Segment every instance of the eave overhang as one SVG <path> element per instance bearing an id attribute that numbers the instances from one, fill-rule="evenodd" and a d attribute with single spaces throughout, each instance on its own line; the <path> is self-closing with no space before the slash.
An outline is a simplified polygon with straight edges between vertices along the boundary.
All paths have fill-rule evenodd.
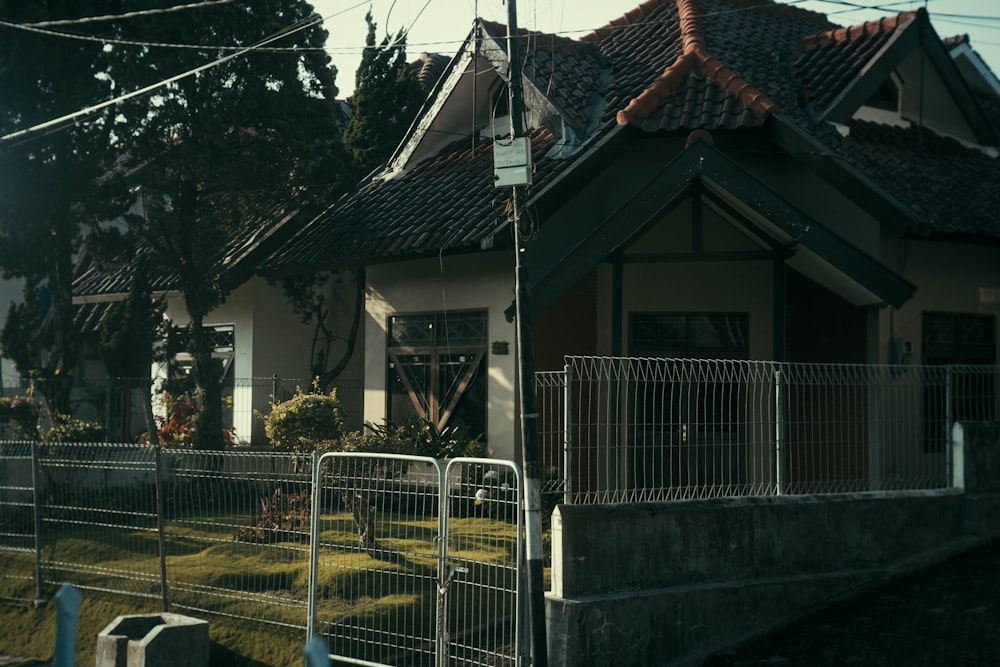
<path id="1" fill-rule="evenodd" d="M 951 56 L 935 32 L 926 12 L 921 9 L 914 12 L 914 18 L 905 25 L 897 28 L 889 39 L 860 71 L 855 78 L 844 86 L 840 93 L 819 115 L 819 120 L 847 123 L 897 67 L 898 68 L 915 49 L 921 49 L 932 67 L 936 70 L 981 144 L 992 146 L 998 143 L 997 133 L 976 102 Z"/>
<path id="2" fill-rule="evenodd" d="M 570 202 L 543 224 L 536 237 L 527 247 L 525 263 L 528 268 L 534 315 L 540 313 L 559 295 L 571 287 L 596 265 L 627 245 L 657 216 L 677 203 L 696 182 L 703 184 L 709 191 L 747 212 L 749 221 L 757 225 L 762 234 L 781 240 L 789 250 L 804 250 L 803 258 L 813 258 L 826 271 L 837 275 L 841 293 L 858 306 L 900 306 L 915 294 L 915 286 L 789 203 L 705 141 L 696 141 L 654 174 L 641 189 L 589 229 L 581 230 L 578 213 Z"/>

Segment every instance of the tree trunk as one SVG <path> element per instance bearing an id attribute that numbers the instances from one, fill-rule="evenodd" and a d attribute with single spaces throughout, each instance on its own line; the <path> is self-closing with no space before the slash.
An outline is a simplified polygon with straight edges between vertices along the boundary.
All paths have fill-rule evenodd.
<path id="1" fill-rule="evenodd" d="M 222 412 L 221 370 L 219 361 L 213 358 L 211 342 L 204 328 L 202 316 L 192 316 L 190 349 L 193 359 L 192 373 L 198 386 L 202 393 L 202 411 L 198 417 L 194 435 L 193 448 L 203 450 L 223 450 L 225 446 L 223 435 Z"/>

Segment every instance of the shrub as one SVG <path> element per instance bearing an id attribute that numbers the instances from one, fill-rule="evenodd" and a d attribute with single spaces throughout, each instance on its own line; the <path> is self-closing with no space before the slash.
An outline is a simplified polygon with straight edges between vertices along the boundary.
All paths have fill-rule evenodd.
<path id="1" fill-rule="evenodd" d="M 86 421 L 61 414 L 53 411 L 51 415 L 51 427 L 42 434 L 42 441 L 49 443 L 81 443 L 104 442 L 105 428 L 99 423 Z"/>
<path id="2" fill-rule="evenodd" d="M 448 426 L 441 430 L 426 419 L 413 417 L 400 424 L 387 423 L 377 426 L 369 425 L 370 433 L 363 437 L 368 439 L 361 451 L 378 451 L 425 456 L 441 459 L 466 456 L 471 457 L 487 456 L 487 446 L 477 437 L 471 437 L 466 426 Z M 344 447 L 343 451 L 354 451 Z"/>
<path id="3" fill-rule="evenodd" d="M 274 448 L 299 453 L 305 453 L 330 447 L 330 443 L 337 441 L 344 435 L 343 414 L 341 405 L 337 398 L 335 389 L 328 394 L 319 393 L 317 385 L 314 381 L 313 392 L 305 393 L 298 387 L 294 396 L 286 401 L 276 402 L 272 397 L 270 413 L 262 417 L 265 425 L 265 433 Z"/>

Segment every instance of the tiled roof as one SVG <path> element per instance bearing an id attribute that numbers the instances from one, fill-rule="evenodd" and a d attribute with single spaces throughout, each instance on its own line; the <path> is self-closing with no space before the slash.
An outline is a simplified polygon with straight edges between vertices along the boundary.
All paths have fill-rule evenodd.
<path id="1" fill-rule="evenodd" d="M 780 107 L 731 68 L 709 52 L 706 42 L 706 32 L 701 11 L 694 0 L 678 0 L 677 8 L 681 37 L 681 53 L 654 82 L 617 114 L 618 123 L 642 124 L 663 106 L 666 100 L 678 93 L 683 93 L 688 85 L 717 89 L 718 93 L 699 96 L 703 105 L 711 107 L 717 98 L 730 96 L 735 100 L 732 106 L 740 109 L 741 114 L 748 114 L 759 123 L 770 113 L 780 111 Z M 676 114 L 661 114 L 661 118 L 674 119 Z M 666 127 L 676 127 L 675 123 L 667 123 Z M 691 95 L 684 95 L 687 100 L 692 100 Z M 657 123 L 655 127 L 662 127 L 664 123 Z M 698 115 L 705 118 L 704 113 Z"/>
<path id="2" fill-rule="evenodd" d="M 968 34 L 961 34 L 959 35 L 955 35 L 950 37 L 942 38 L 942 42 L 950 51 L 962 45 L 970 43 L 970 38 Z"/>
<path id="3" fill-rule="evenodd" d="M 519 39 L 524 77 L 547 102 L 555 107 L 563 118 L 579 132 L 587 131 L 600 119 L 595 116 L 604 110 L 600 93 L 610 75 L 610 63 L 595 45 L 563 37 L 521 29 L 519 33 Z M 482 23 L 483 32 L 506 50 L 507 26 L 484 19 Z"/>
<path id="4" fill-rule="evenodd" d="M 957 141 L 916 127 L 904 128 L 856 120 L 851 123 L 849 136 L 844 139 L 840 151 L 890 195 L 907 204 L 931 226 L 923 233 L 1000 237 L 1000 188 L 982 185 L 1000 183 L 1000 160 L 989 156 L 977 149 L 964 146 Z"/>
<path id="5" fill-rule="evenodd" d="M 436 158 L 422 162 L 400 178 L 371 181 L 319 217 L 268 263 L 286 268 L 335 265 L 339 263 L 361 262 L 376 257 L 402 256 L 481 246 L 504 225 L 507 194 L 494 186 L 492 141 L 480 139 L 473 146 L 468 139 L 457 141 Z M 544 129 L 531 134 L 533 157 L 537 162 L 554 143 L 556 139 Z M 557 176 L 561 169 L 547 169 L 537 185 Z M 558 161 L 561 167 L 569 166 L 567 161 Z"/>
<path id="6" fill-rule="evenodd" d="M 219 257 L 225 270 L 240 275 L 237 284 L 250 277 L 259 262 L 282 243 L 290 238 L 304 220 L 305 216 L 298 217 L 300 203 L 290 200 L 278 200 L 264 213 L 247 220 L 238 229 L 233 230 L 227 243 L 220 251 Z M 135 254 L 125 258 L 111 270 L 105 270 L 93 263 L 84 266 L 73 281 L 73 295 L 92 297 L 101 296 L 118 298 L 129 291 L 132 275 L 137 271 L 147 271 L 151 291 L 155 293 L 176 289 L 177 276 L 169 273 L 149 272 L 151 250 L 147 247 L 138 250 Z"/>
<path id="7" fill-rule="evenodd" d="M 587 127 L 585 146 L 597 146 L 623 123 L 648 133 L 735 132 L 758 127 L 778 113 L 850 160 L 859 171 L 882 170 L 894 152 L 877 155 L 880 137 L 859 129 L 841 152 L 833 125 L 815 120 L 882 48 L 924 14 L 911 12 L 850 28 L 839 27 L 820 14 L 770 0 L 650 0 L 579 40 L 520 31 L 526 81 L 573 127 Z M 392 178 L 366 183 L 311 222 L 299 237 L 269 262 L 269 268 L 300 268 L 424 255 L 487 246 L 505 223 L 501 191 L 492 186 L 492 150 L 472 128 L 434 158 L 392 174 Z M 558 127 L 535 131 L 533 184 L 528 196 L 539 196 L 584 151 L 554 156 L 545 151 L 557 143 Z M 941 231 L 959 231 L 960 225 L 949 221 L 926 199 L 927 187 L 913 216 L 942 223 Z M 483 22 L 484 37 L 498 49 L 507 33 L 503 25 Z M 961 171 L 990 158 L 968 150 L 949 154 L 951 160 L 966 161 Z M 905 204 L 916 200 L 901 193 L 887 172 L 875 181 Z M 914 153 L 906 173 L 923 169 L 929 160 Z M 966 224 L 999 233 L 989 220 Z M 938 170 L 929 167 L 922 178 L 933 179 Z M 503 76 L 503 62 L 494 61 Z"/>
<path id="8" fill-rule="evenodd" d="M 451 58 L 442 54 L 424 52 L 416 60 L 410 63 L 410 67 L 416 71 L 418 80 L 422 89 L 426 92 L 432 90 L 431 89 L 440 77 Z"/>
<path id="9" fill-rule="evenodd" d="M 102 324 L 109 312 L 117 306 L 119 302 L 115 301 L 106 301 L 102 302 L 81 304 L 74 305 L 74 326 L 76 331 L 82 334 L 91 334 L 99 332 Z"/>
<path id="10" fill-rule="evenodd" d="M 859 76 L 872 59 L 900 31 L 911 25 L 918 15 L 920 10 L 883 18 L 847 28 L 837 28 L 806 37 L 800 44 L 801 54 L 795 64 L 795 71 L 802 82 L 809 100 L 821 111 L 827 108 L 849 83 Z"/>

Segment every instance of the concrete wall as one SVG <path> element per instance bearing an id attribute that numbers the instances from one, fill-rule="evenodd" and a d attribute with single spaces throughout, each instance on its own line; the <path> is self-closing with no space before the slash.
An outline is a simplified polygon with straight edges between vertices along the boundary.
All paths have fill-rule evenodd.
<path id="1" fill-rule="evenodd" d="M 964 453 L 956 457 L 955 488 L 937 491 L 741 498 L 619 505 L 562 505 L 554 512 L 552 535 L 552 589 L 546 600 L 551 665 L 664 665 L 693 663 L 708 653 L 772 631 L 812 611 L 960 551 L 981 540 L 1000 535 L 1000 472 L 1000 424 L 966 424 L 956 426 L 956 444 Z"/>

